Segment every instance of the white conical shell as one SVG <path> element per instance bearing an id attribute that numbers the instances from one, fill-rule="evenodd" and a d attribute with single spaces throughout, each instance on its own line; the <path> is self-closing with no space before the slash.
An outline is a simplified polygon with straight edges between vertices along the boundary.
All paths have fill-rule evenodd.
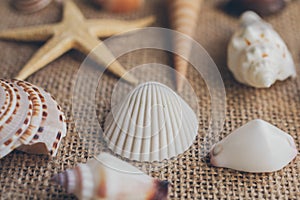
<path id="1" fill-rule="evenodd" d="M 136 88 L 125 98 L 123 102 L 113 109 L 106 121 L 104 135 L 108 143 L 109 148 L 119 155 L 133 160 L 142 161 L 160 161 L 164 159 L 168 159 L 182 153 L 191 146 L 197 134 L 198 126 L 197 118 L 194 112 L 184 100 L 168 87 L 162 84 L 155 82 L 149 82 L 140 85 Z"/>
<path id="2" fill-rule="evenodd" d="M 89 199 L 129 200 L 146 200 L 153 199 L 166 200 L 168 192 L 168 182 L 155 179 L 147 175 L 133 166 L 121 160 L 106 153 L 102 153 L 85 164 L 80 164 L 73 169 L 69 169 L 53 177 L 54 181 L 65 187 L 69 193 L 73 193 L 80 199 L 91 200 Z"/>
<path id="3" fill-rule="evenodd" d="M 262 120 L 258 119 L 250 122 L 239 128 L 218 143 L 214 145 L 210 153 L 211 159 L 211 164 L 218 167 L 224 167 L 247 172 L 273 172 L 281 169 L 294 159 L 298 153 L 293 138 L 288 134 L 274 126 Z"/>
<path id="4" fill-rule="evenodd" d="M 259 88 L 268 88 L 277 80 L 284 80 L 289 77 L 295 77 L 296 75 L 295 66 L 291 55 L 285 43 L 273 28 L 271 25 L 265 22 L 255 13 L 251 11 L 247 11 L 241 16 L 240 23 L 240 27 L 232 37 L 228 47 L 228 66 L 234 76 L 238 81 L 247 85 Z"/>

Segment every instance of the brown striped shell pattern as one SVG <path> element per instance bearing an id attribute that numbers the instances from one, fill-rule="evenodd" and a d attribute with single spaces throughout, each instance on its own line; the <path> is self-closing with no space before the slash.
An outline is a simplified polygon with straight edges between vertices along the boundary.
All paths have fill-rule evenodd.
<path id="1" fill-rule="evenodd" d="M 27 82 L 16 80 L 4 80 L 0 79 L 0 158 L 2 158 L 15 149 L 30 153 L 41 154 L 48 154 L 55 156 L 62 138 L 66 136 L 66 123 L 65 117 L 60 107 L 50 94 L 46 92 L 42 89 Z"/>

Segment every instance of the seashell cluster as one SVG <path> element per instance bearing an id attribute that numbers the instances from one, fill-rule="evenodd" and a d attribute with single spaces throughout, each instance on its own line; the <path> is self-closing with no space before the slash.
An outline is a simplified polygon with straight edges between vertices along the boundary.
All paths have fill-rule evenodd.
<path id="1" fill-rule="evenodd" d="M 50 4 L 52 0 L 13 0 L 13 4 L 16 9 L 24 13 L 31 13 L 36 12 L 43 9 L 44 8 Z"/>
<path id="2" fill-rule="evenodd" d="M 11 80 L 4 80 L 0 79 L 0 155 L 0 159 L 15 149 L 30 153 L 43 154 L 48 154 L 55 156 L 60 143 L 62 139 L 66 134 L 66 124 L 64 115 L 60 107 L 49 93 L 45 92 L 44 90 L 25 81 Z"/>
<path id="3" fill-rule="evenodd" d="M 80 199 L 90 200 L 91 199 L 103 199 L 116 200 L 120 199 L 127 200 L 137 199 L 142 200 L 166 200 L 168 193 L 168 182 L 155 179 L 145 174 L 131 165 L 121 160 L 106 153 L 102 153 L 95 158 L 91 160 L 86 164 L 80 164 L 73 169 L 69 169 L 61 173 L 54 176 L 52 180 L 64 187 L 69 193 L 73 193 Z"/>
<path id="4" fill-rule="evenodd" d="M 177 0 L 169 0 L 168 3 L 169 5 L 171 25 L 174 30 L 186 35 L 186 38 L 181 35 L 175 35 L 174 42 L 174 50 L 179 54 L 174 56 L 174 64 L 176 71 L 177 69 L 178 74 L 176 74 L 177 86 L 177 91 L 182 91 L 184 82 L 184 78 L 186 75 L 189 62 L 187 61 L 190 55 L 192 48 L 192 43 L 189 37 L 193 38 L 194 37 L 201 6 L 204 0 L 191 0 L 187 1 Z"/>
<path id="5" fill-rule="evenodd" d="M 161 161 L 179 155 L 188 149 L 192 144 L 198 132 L 198 121 L 195 113 L 183 99 L 167 86 L 157 82 L 147 82 L 136 87 L 117 107 L 113 108 L 105 123 L 105 127 L 104 136 L 108 143 L 108 147 L 117 154 L 129 159 L 139 161 Z"/>
<path id="6" fill-rule="evenodd" d="M 249 122 L 236 130 L 219 142 L 215 144 L 210 153 L 210 161 L 212 165 L 219 167 L 231 168 L 236 170 L 248 172 L 273 172 L 281 169 L 284 167 L 295 158 L 298 152 L 293 138 L 288 134 L 274 126 L 262 120 L 258 119 Z"/>
<path id="7" fill-rule="evenodd" d="M 136 10 L 141 7 L 144 3 L 144 0 L 93 0 L 94 3 L 104 8 L 105 10 L 118 13 L 122 13 L 131 12 Z"/>
<path id="8" fill-rule="evenodd" d="M 284 80 L 290 77 L 295 77 L 296 73 L 295 66 L 291 55 L 287 47 L 284 42 L 271 26 L 271 25 L 265 22 L 255 13 L 251 11 L 248 11 L 243 14 L 240 19 L 241 23 L 239 28 L 232 37 L 228 47 L 228 66 L 234 76 L 238 81 L 247 85 L 259 88 L 268 88 L 277 80 Z"/>

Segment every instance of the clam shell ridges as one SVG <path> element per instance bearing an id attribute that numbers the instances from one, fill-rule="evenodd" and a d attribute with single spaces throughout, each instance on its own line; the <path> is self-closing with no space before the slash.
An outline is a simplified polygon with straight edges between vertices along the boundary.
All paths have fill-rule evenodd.
<path id="1" fill-rule="evenodd" d="M 164 159 L 168 159 L 182 153 L 190 147 L 194 140 L 197 134 L 198 126 L 197 118 L 194 112 L 185 101 L 169 88 L 162 84 L 154 82 L 149 82 L 139 86 L 128 95 L 123 103 L 119 104 L 110 114 L 106 121 L 104 134 L 110 148 L 116 153 L 122 156 L 133 160 L 142 161 L 160 161 Z"/>

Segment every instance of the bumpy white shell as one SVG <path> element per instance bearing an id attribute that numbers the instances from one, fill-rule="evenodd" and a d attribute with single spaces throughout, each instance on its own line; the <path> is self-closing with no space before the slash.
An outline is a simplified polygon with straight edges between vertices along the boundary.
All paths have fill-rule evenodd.
<path id="1" fill-rule="evenodd" d="M 164 159 L 168 159 L 182 153 L 191 146 L 197 134 L 198 127 L 198 123 L 196 115 L 186 102 L 172 90 L 165 85 L 155 82 L 149 82 L 140 85 L 132 91 L 116 109 L 113 109 L 106 121 L 104 134 L 110 148 L 116 153 L 131 160 L 144 161 L 160 161 Z"/>
<path id="2" fill-rule="evenodd" d="M 284 167 L 295 158 L 298 152 L 297 151 L 295 143 L 291 136 L 274 126 L 262 120 L 258 119 L 249 122 L 233 132 L 214 146 L 210 152 L 211 164 L 218 167 L 224 167 L 247 172 L 271 172 L 279 170 Z"/>
<path id="3" fill-rule="evenodd" d="M 228 47 L 228 66 L 234 76 L 238 81 L 247 85 L 259 88 L 268 88 L 277 80 L 284 80 L 289 77 L 295 77 L 296 75 L 295 66 L 291 55 L 285 43 L 272 27 L 271 25 L 265 22 L 255 13 L 251 11 L 247 11 L 241 16 L 240 23 L 240 27 L 232 37 Z"/>

